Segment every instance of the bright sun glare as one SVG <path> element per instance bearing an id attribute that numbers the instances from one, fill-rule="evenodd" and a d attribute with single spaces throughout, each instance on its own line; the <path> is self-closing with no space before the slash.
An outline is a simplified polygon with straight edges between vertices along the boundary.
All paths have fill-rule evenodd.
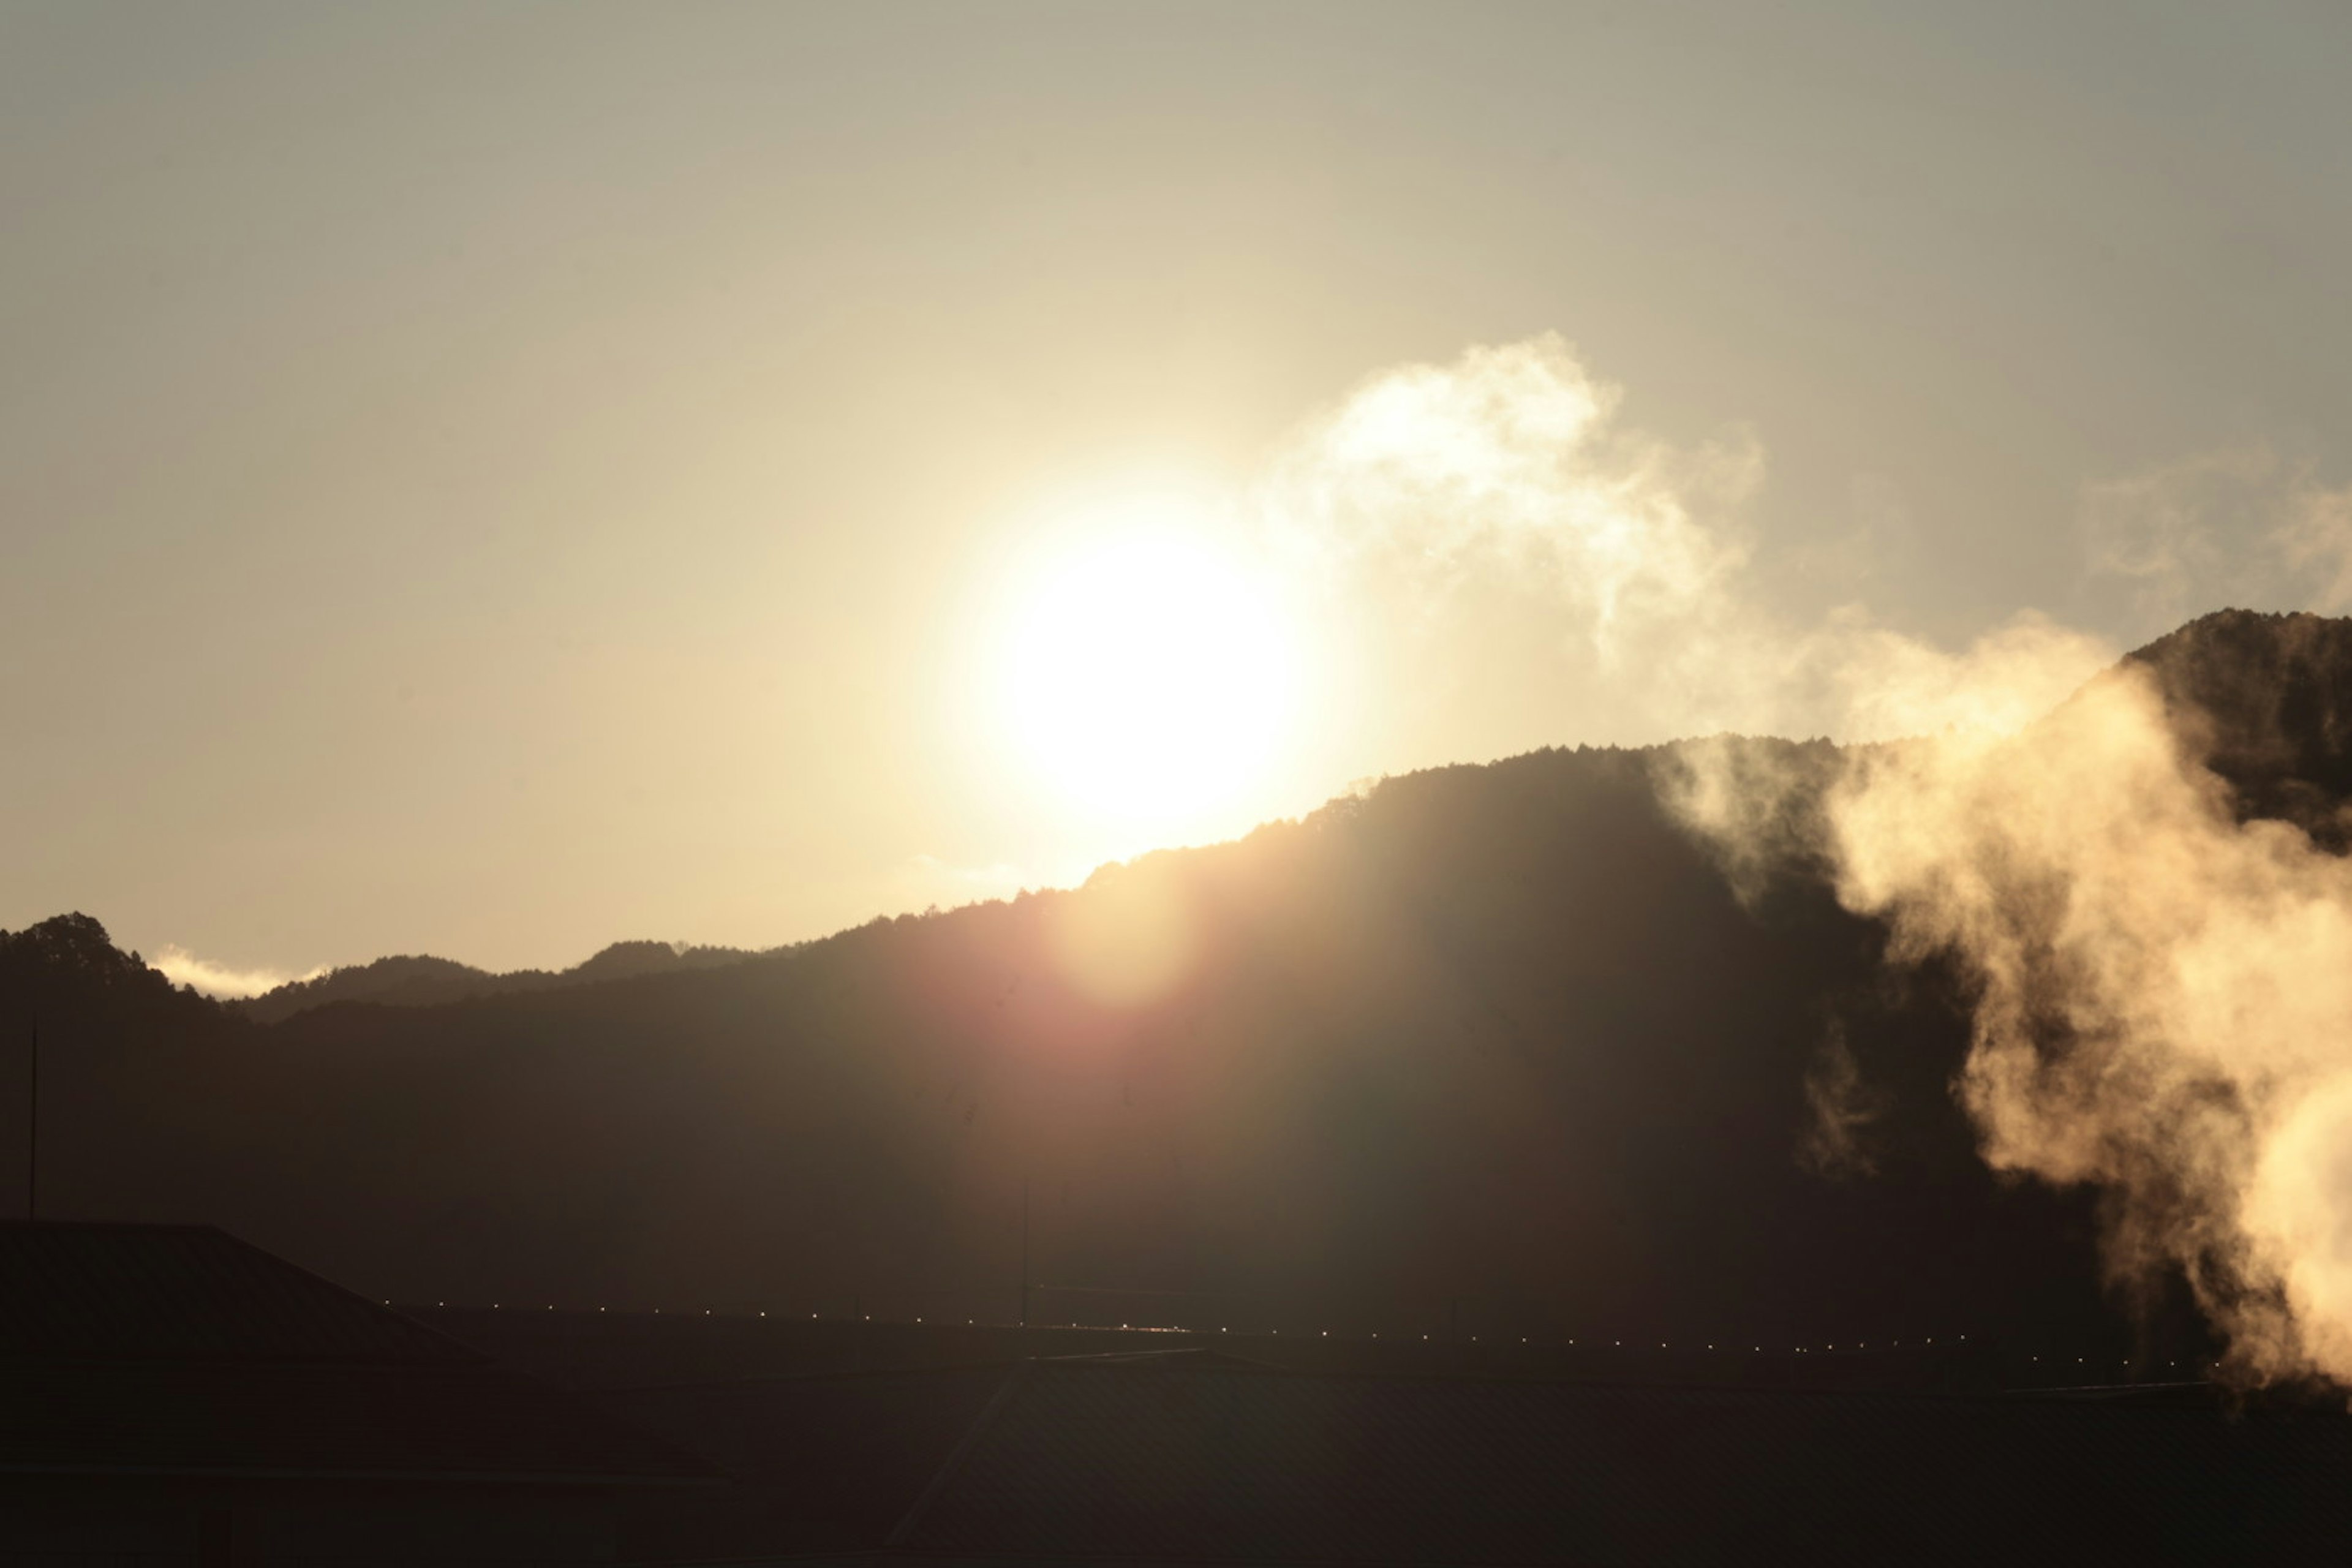
<path id="1" fill-rule="evenodd" d="M 1161 508 L 1115 517 L 1077 539 L 1029 575 L 1013 604 L 1001 686 L 1007 733 L 1028 766 L 1069 804 L 1100 817 L 1134 822 L 1171 820 L 1225 805 L 1265 776 L 1295 719 L 1300 684 L 1298 648 L 1271 586 L 1237 556 L 1220 549 L 1210 533 Z"/>

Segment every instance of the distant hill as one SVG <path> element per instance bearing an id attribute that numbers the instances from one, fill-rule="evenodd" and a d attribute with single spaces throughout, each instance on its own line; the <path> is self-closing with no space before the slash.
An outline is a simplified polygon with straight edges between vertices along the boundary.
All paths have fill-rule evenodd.
<path id="1" fill-rule="evenodd" d="M 540 991 L 647 974 L 715 968 L 761 956 L 753 951 L 713 946 L 692 946 L 649 941 L 614 942 L 577 966 L 562 971 L 523 970 L 498 973 L 437 957 L 404 954 L 338 969 L 309 980 L 292 982 L 231 1005 L 259 1022 L 275 1023 L 304 1011 L 342 1001 L 400 1006 L 432 1006 L 501 993 Z"/>
<path id="2" fill-rule="evenodd" d="M 1948 1088 L 1969 1040 L 1961 994 L 1940 968 L 1889 972 L 1883 928 L 1843 911 L 1820 879 L 1790 872 L 1747 905 L 1658 802 L 1659 752 L 1577 749 L 1410 774 L 1234 842 L 1104 868 L 1084 888 L 877 921 L 787 951 L 711 959 L 625 945 L 564 974 L 428 998 L 490 978 L 437 961 L 394 960 L 316 982 L 297 1010 L 237 1010 L 170 990 L 78 916 L 0 940 L 0 1019 L 43 1014 L 46 1190 L 59 1215 L 208 1218 L 376 1295 L 426 1301 L 1012 1314 L 1027 1207 L 1034 1278 L 1067 1289 L 1037 1298 L 1061 1314 L 1228 1313 L 1345 1327 L 1797 1342 L 1973 1331 L 2114 1357 L 2192 1337 L 2164 1305 L 2136 1329 L 2105 1295 L 2095 1250 L 2095 1195 L 1994 1178 Z M 2257 809 L 2326 826 L 2345 795 L 2352 623 L 2224 613 L 2139 650 L 2185 715 L 2211 707 L 2216 760 Z M 1860 1162 L 1811 1157 L 1811 1098 L 1834 1038 L 1870 1109 Z M 21 1089 L 0 1067 L 0 1173 L 21 1169 Z M 1174 959 L 1149 994 L 1117 963 L 1121 940 Z M 1826 777 L 1835 748 L 1774 742 L 1787 768 Z"/>
<path id="3" fill-rule="evenodd" d="M 2193 731 L 2209 766 L 2233 784 L 2242 815 L 2293 821 L 2339 854 L 2347 847 L 2347 801 L 2352 800 L 2352 618 L 2228 610 L 2203 616 L 2127 657 L 2155 673 L 2179 723 Z"/>
<path id="4" fill-rule="evenodd" d="M 180 990 L 138 954 L 115 948 L 100 921 L 78 912 L 57 916 L 16 932 L 0 932 L 0 1016 L 29 1027 L 41 1017 L 140 1036 L 156 1030 L 193 1029 L 204 1033 L 217 1025 L 217 1007 L 191 990 Z"/>

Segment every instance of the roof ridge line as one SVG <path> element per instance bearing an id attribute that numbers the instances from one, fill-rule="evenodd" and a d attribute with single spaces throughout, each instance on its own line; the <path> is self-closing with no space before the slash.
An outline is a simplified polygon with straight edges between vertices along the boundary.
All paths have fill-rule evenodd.
<path id="1" fill-rule="evenodd" d="M 384 1300 L 371 1298 L 253 1242 L 215 1223 L 194 1227 L 211 1231 L 232 1247 L 299 1276 L 319 1288 L 366 1309 L 372 1315 L 393 1318 L 407 1329 L 436 1342 L 458 1354 L 451 1359 L 468 1360 L 478 1364 L 497 1363 L 499 1359 L 478 1347 L 411 1316 Z"/>
<path id="2" fill-rule="evenodd" d="M 1035 1363 L 1033 1357 L 1015 1362 L 1003 1383 L 919 1496 L 884 1540 L 886 1550 L 904 1546 L 940 1497 L 1028 1377 Z"/>

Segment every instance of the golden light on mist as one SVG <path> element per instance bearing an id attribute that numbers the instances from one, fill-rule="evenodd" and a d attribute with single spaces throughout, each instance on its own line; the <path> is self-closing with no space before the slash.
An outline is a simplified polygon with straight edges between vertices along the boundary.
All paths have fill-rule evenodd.
<path id="1" fill-rule="evenodd" d="M 1300 639 L 1271 582 L 1182 502 L 1151 500 L 1114 508 L 1095 525 L 1067 538 L 1022 578 L 1003 616 L 996 681 L 1000 734 L 1024 769 L 1065 808 L 1107 822 L 1153 826 L 1191 821 L 1244 797 L 1267 778 L 1296 722 L 1304 684 Z"/>
<path id="2" fill-rule="evenodd" d="M 2284 1260 L 2279 1271 L 2286 1302 L 2305 1342 L 2302 1352 L 2284 1332 L 2254 1352 L 2270 1364 L 2294 1366 L 2306 1360 L 2339 1376 L 2352 1365 L 2352 1080 L 2340 1077 L 2314 1089 L 2278 1117 L 2258 1155 L 2243 1200 L 2242 1223 L 2260 1248 Z"/>

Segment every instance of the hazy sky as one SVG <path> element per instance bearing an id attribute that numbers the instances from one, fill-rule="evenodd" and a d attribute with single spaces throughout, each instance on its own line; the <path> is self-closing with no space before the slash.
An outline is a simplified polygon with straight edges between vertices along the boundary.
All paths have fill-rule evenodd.
<path id="1" fill-rule="evenodd" d="M 0 926 L 85 909 L 129 944 L 281 973 L 418 950 L 496 966 L 566 963 L 624 936 L 769 946 L 899 910 L 1071 879 L 1097 858 L 1306 809 L 1363 775 L 1564 742 L 1663 739 L 1541 665 L 1539 618 L 1373 646 L 1389 600 L 1361 599 L 1352 643 L 1286 609 L 1313 669 L 1272 720 L 1297 742 L 1209 810 L 1117 820 L 1075 809 L 1006 751 L 1000 653 L 1041 583 L 1155 507 L 1235 538 L 1286 458 L 1370 377 L 1557 331 L 1578 366 L 1624 391 L 1617 423 L 1665 448 L 1740 453 L 1752 597 L 1798 624 L 1859 604 L 1905 633 L 1957 645 L 2031 607 L 2125 646 L 2222 601 L 2342 608 L 2331 558 L 2280 553 L 2281 530 L 2337 506 L 2352 473 L 2352 14 L 2337 6 L 434 5 L 0 4 Z"/>

